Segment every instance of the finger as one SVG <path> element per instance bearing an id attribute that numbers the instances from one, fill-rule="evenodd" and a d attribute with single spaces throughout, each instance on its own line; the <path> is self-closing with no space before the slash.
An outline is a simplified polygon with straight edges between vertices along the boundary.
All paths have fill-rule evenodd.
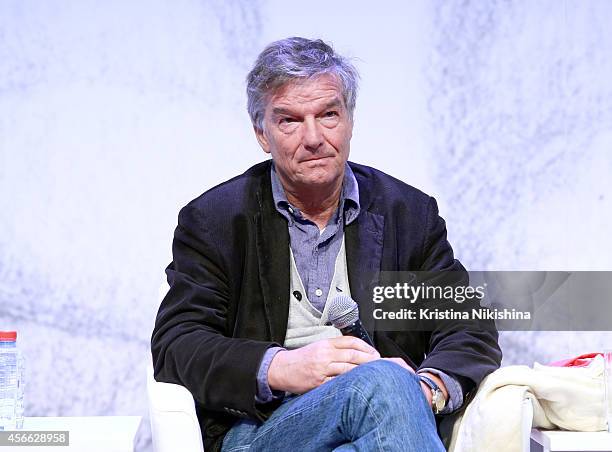
<path id="1" fill-rule="evenodd" d="M 325 373 L 327 378 L 337 376 L 346 373 L 358 366 L 347 362 L 331 362 L 327 367 Z"/>
<path id="2" fill-rule="evenodd" d="M 326 383 L 330 381 L 336 377 L 334 376 L 326 376 L 323 381 L 323 383 Z"/>
<path id="3" fill-rule="evenodd" d="M 415 373 L 414 369 L 405 362 L 402 358 L 396 357 L 392 357 L 390 358 L 380 358 L 388 361 L 393 362 L 399 365 L 412 373 Z"/>
<path id="4" fill-rule="evenodd" d="M 373 347 L 362 340 L 358 338 L 351 336 L 341 336 L 334 338 L 330 339 L 330 343 L 336 348 L 347 349 L 345 348 L 359 350 L 363 352 L 380 356 L 377 350 Z"/>
<path id="5" fill-rule="evenodd" d="M 332 354 L 330 362 L 343 363 L 349 363 L 357 365 L 362 364 L 379 359 L 379 357 L 370 353 L 366 353 L 360 350 L 349 348 L 345 349 L 336 349 Z"/>
<path id="6" fill-rule="evenodd" d="M 380 359 L 387 361 L 392 362 L 399 365 L 403 367 L 406 367 L 406 363 L 400 358 L 394 357 L 385 357 Z"/>

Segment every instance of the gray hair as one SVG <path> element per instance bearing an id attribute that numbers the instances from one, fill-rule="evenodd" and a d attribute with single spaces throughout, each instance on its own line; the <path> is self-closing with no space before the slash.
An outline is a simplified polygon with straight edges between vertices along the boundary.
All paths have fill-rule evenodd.
<path id="1" fill-rule="evenodd" d="M 324 74 L 334 74 L 342 84 L 342 92 L 344 103 L 352 120 L 355 107 L 359 76 L 355 67 L 345 58 L 335 53 L 332 47 L 320 39 L 314 40 L 298 37 L 290 37 L 270 44 L 260 53 L 253 68 L 247 76 L 247 109 L 253 125 L 259 130 L 263 130 L 263 122 L 265 107 L 269 95 L 280 86 L 297 79 L 305 79 L 314 78 Z"/>

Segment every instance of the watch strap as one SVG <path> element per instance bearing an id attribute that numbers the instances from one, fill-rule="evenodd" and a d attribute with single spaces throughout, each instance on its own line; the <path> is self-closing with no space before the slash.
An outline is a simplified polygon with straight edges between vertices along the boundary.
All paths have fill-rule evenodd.
<path id="1" fill-rule="evenodd" d="M 434 380 L 427 376 L 422 374 L 418 374 L 419 379 L 422 381 L 434 391 L 440 391 L 440 389 L 436 382 Z"/>
<path id="2" fill-rule="evenodd" d="M 444 408 L 446 404 L 446 401 L 442 392 L 438 384 L 432 379 L 426 375 L 418 374 L 419 379 L 424 383 L 431 389 L 432 393 L 432 408 L 435 414 L 439 414 Z"/>

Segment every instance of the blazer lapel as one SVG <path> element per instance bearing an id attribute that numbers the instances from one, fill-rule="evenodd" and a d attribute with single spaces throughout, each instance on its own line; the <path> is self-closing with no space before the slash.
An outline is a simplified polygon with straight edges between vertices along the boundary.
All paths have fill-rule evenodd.
<path id="1" fill-rule="evenodd" d="M 275 209 L 272 197 L 269 172 L 267 172 L 261 189 L 257 194 L 260 211 L 255 215 L 256 233 L 256 242 L 260 282 L 263 296 L 266 319 L 271 340 L 282 345 L 285 339 L 288 320 L 289 306 L 289 269 L 290 265 L 289 244 L 289 235 L 286 221 Z"/>
<path id="2" fill-rule="evenodd" d="M 346 254 L 349 281 L 352 296 L 358 304 L 360 309 L 360 318 L 371 336 L 375 325 L 371 313 L 373 309 L 372 287 L 378 283 L 382 257 L 384 216 L 367 211 L 362 211 L 355 221 L 345 228 Z"/>

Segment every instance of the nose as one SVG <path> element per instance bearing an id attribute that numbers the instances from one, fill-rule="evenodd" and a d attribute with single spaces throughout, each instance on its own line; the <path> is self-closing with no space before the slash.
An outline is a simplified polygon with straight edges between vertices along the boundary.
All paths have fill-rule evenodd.
<path id="1" fill-rule="evenodd" d="M 324 141 L 322 132 L 320 128 L 321 126 L 315 118 L 311 117 L 309 118 L 305 118 L 303 125 L 304 125 L 303 142 L 304 147 L 311 152 L 315 152 L 322 146 Z"/>

